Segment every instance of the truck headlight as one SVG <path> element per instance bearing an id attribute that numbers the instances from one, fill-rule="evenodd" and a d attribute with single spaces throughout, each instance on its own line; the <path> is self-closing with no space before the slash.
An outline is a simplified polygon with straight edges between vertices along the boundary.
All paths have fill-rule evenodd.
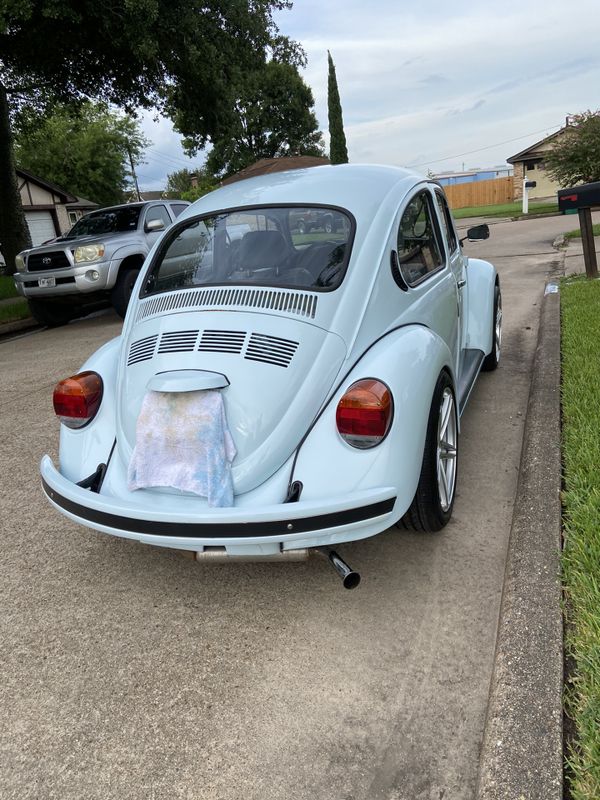
<path id="1" fill-rule="evenodd" d="M 74 259 L 75 263 L 92 262 L 97 260 L 104 256 L 105 250 L 104 244 L 91 244 L 77 247 L 74 251 Z"/>
<path id="2" fill-rule="evenodd" d="M 19 253 L 15 258 L 15 264 L 17 272 L 25 272 L 26 270 L 25 260 L 23 254 Z"/>

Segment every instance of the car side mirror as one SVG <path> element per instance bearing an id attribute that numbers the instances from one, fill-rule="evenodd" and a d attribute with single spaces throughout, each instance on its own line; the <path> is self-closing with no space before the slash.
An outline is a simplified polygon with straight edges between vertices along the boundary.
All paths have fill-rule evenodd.
<path id="1" fill-rule="evenodd" d="M 153 232 L 165 230 L 165 226 L 163 221 L 159 219 L 153 219 L 155 220 L 148 221 L 145 225 L 145 232 Z"/>
<path id="2" fill-rule="evenodd" d="M 486 223 L 467 229 L 467 237 L 469 241 L 475 241 L 488 239 L 490 234 L 489 227 Z"/>

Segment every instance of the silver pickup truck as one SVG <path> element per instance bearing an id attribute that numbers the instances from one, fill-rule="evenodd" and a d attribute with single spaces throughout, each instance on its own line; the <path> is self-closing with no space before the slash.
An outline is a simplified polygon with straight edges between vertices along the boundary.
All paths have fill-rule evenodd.
<path id="1" fill-rule="evenodd" d="M 180 200 L 165 200 L 121 205 L 95 211 L 80 219 L 68 233 L 47 244 L 21 252 L 16 258 L 17 272 L 14 277 L 17 292 L 27 298 L 32 316 L 44 325 L 57 326 L 65 323 L 83 313 L 84 308 L 109 299 L 119 315 L 124 317 L 135 280 L 146 256 L 159 236 L 190 203 Z"/>

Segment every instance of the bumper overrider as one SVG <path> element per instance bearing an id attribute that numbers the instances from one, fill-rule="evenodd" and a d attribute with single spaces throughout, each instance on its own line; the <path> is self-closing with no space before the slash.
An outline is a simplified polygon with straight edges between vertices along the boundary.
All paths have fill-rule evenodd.
<path id="1" fill-rule="evenodd" d="M 188 511 L 176 511 L 176 496 L 166 509 L 164 501 L 152 508 L 147 502 L 143 505 L 115 496 L 94 493 L 71 482 L 58 471 L 49 456 L 43 456 L 40 467 L 42 486 L 50 502 L 64 515 L 82 525 L 117 536 L 159 546 L 194 550 L 216 545 L 234 549 L 271 545 L 282 550 L 320 546 L 369 537 L 386 529 L 398 517 L 394 513 L 397 492 L 394 487 L 384 486 L 324 499 L 253 507 L 213 508 L 192 514 Z"/>

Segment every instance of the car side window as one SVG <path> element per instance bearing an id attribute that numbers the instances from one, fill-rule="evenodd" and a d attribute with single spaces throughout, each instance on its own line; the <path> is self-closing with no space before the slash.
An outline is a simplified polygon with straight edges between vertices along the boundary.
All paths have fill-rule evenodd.
<path id="1" fill-rule="evenodd" d="M 449 253 L 454 253 L 458 246 L 458 241 L 449 207 L 445 197 L 441 191 L 436 190 L 435 194 L 438 205 L 440 209 L 440 217 L 444 235 L 448 244 Z"/>
<path id="2" fill-rule="evenodd" d="M 407 284 L 411 286 L 419 282 L 430 273 L 434 272 L 443 266 L 445 262 L 440 245 L 433 211 L 431 195 L 427 191 L 423 190 L 413 197 L 406 208 L 401 219 L 398 234 L 398 243 L 397 247 L 399 264 L 402 275 Z"/>
<path id="3" fill-rule="evenodd" d="M 165 229 L 171 225 L 171 220 L 167 211 L 166 207 L 163 205 L 157 205 L 159 206 L 154 206 L 149 209 L 146 216 L 145 223 L 146 225 L 150 222 L 154 220 L 159 220 L 163 222 Z"/>
<path id="4" fill-rule="evenodd" d="M 188 206 L 185 204 L 171 204 L 171 209 L 173 213 L 176 218 L 184 211 L 185 211 Z"/>

